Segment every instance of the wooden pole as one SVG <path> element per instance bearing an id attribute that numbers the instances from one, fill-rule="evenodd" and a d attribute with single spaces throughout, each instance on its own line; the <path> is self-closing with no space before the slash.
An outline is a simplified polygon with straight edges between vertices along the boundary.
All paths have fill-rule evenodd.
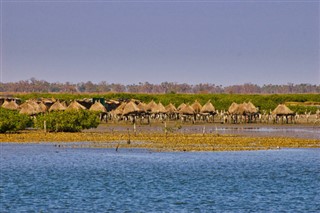
<path id="1" fill-rule="evenodd" d="M 45 121 L 44 119 L 44 131 L 46 134 L 47 130 L 46 119 Z"/>
<path id="2" fill-rule="evenodd" d="M 131 143 L 130 136 L 130 132 L 128 127 L 127 131 L 128 129 L 128 137 L 127 144 L 130 144 Z"/>
<path id="3" fill-rule="evenodd" d="M 165 120 L 164 125 L 164 129 L 166 137 L 167 139 L 167 125 Z"/>

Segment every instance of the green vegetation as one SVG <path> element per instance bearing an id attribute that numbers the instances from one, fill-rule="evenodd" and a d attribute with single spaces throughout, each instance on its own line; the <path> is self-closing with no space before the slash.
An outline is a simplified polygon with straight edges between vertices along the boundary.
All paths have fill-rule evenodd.
<path id="1" fill-rule="evenodd" d="M 17 111 L 0 108 L 0 133 L 10 132 L 14 132 L 25 129 L 27 127 L 31 126 L 32 122 L 31 118 L 28 116 L 23 114 L 19 114 L 19 112 Z"/>
<path id="2" fill-rule="evenodd" d="M 201 104 L 205 104 L 209 99 L 217 110 L 227 110 L 230 105 L 234 102 L 239 103 L 251 101 L 254 105 L 260 108 L 260 110 L 273 110 L 279 104 L 289 102 L 320 102 L 320 94 L 274 94 L 270 95 L 252 94 L 175 94 L 171 93 L 167 94 L 143 94 L 121 93 L 114 93 L 92 94 L 63 94 L 41 93 L 29 93 L 31 94 L 15 95 L 15 96 L 20 98 L 24 101 L 28 99 L 35 98 L 40 98 L 42 97 L 49 98 L 53 97 L 60 100 L 68 101 L 76 99 L 99 97 L 105 98 L 106 100 L 111 99 L 136 99 L 147 103 L 153 100 L 157 102 L 162 102 L 165 106 L 171 102 L 177 106 L 183 103 L 187 103 L 191 104 L 197 99 Z M 306 110 L 310 111 L 315 114 L 316 107 L 308 105 L 300 105 L 297 107 L 293 106 L 291 110 L 297 110 L 298 113 L 302 113 Z M 290 109 L 292 107 L 289 105 Z"/>
<path id="3" fill-rule="evenodd" d="M 35 127 L 42 129 L 46 129 L 48 131 L 53 132 L 51 131 L 62 132 L 79 132 L 83 129 L 95 128 L 99 125 L 100 121 L 96 113 L 90 111 L 80 110 L 79 111 L 73 110 L 68 110 L 66 111 L 59 111 L 48 113 L 41 115 L 39 115 L 35 121 Z"/>

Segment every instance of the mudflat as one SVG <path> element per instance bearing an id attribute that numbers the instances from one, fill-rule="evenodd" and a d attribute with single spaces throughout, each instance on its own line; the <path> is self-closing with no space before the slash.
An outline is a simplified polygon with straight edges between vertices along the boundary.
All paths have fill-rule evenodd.
<path id="1" fill-rule="evenodd" d="M 195 124 L 197 125 L 173 123 L 156 123 L 149 125 L 135 125 L 123 123 L 121 124 L 101 124 L 96 128 L 76 133 L 54 132 L 49 133 L 39 130 L 29 130 L 16 133 L 0 134 L 0 142 L 31 143 L 52 143 L 56 146 L 63 148 L 111 148 L 117 150 L 123 148 L 137 148 L 148 149 L 158 151 L 230 151 L 253 150 L 282 149 L 280 148 L 320 148 L 320 127 L 312 125 L 274 125 L 252 124 L 238 124 L 234 125 L 228 124 Z"/>
<path id="2" fill-rule="evenodd" d="M 178 122 L 167 122 L 166 124 L 157 122 L 159 123 L 153 123 L 150 125 L 142 124 L 136 124 L 135 128 L 132 124 L 128 124 L 122 123 L 121 125 L 112 123 L 104 124 L 99 125 L 96 129 L 85 130 L 84 132 L 125 132 L 129 131 L 132 132 L 136 131 L 137 132 L 148 133 L 152 132 L 157 133 L 161 133 L 165 131 L 165 128 L 170 132 L 189 134 L 203 133 L 207 134 L 211 133 L 223 135 L 235 135 L 251 137 L 287 137 L 291 138 L 312 139 L 320 139 L 320 124 L 275 124 L 258 124 L 254 123 L 250 124 L 222 124 L 218 123 L 188 124 L 182 124 Z"/>

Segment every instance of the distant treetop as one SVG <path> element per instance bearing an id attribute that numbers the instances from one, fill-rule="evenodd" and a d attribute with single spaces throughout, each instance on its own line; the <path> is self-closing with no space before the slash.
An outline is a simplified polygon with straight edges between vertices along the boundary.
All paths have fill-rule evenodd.
<path id="1" fill-rule="evenodd" d="M 34 77 L 29 80 L 5 83 L 0 83 L 0 92 L 15 92 L 60 93 L 96 93 L 119 92 L 135 93 L 164 94 L 168 93 L 173 94 L 179 93 L 182 94 L 219 94 L 223 93 L 230 94 L 281 94 L 304 93 L 320 93 L 320 85 L 302 84 L 295 84 L 289 83 L 285 85 L 277 85 L 269 84 L 261 86 L 255 84 L 249 83 L 238 85 L 224 86 L 211 83 L 203 83 L 192 85 L 193 84 L 170 82 L 165 82 L 158 84 L 152 84 L 148 82 L 143 83 L 126 85 L 115 83 L 108 83 L 105 81 L 98 83 L 94 83 L 90 81 L 77 83 L 72 83 L 68 82 L 62 83 L 57 82 L 52 83 L 42 80 L 36 80 Z"/>

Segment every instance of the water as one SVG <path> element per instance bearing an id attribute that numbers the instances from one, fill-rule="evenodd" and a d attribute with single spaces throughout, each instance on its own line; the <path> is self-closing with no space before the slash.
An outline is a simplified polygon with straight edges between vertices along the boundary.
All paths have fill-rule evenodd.
<path id="1" fill-rule="evenodd" d="M 267 151 L 233 152 L 167 153 L 156 153 L 145 150 L 121 149 L 117 152 L 113 149 L 85 149 L 59 148 L 51 144 L 0 144 L 0 167 L 1 171 L 0 180 L 0 212 L 231 212 L 277 212 L 281 211 L 296 212 L 320 212 L 320 149 L 287 149 Z"/>

